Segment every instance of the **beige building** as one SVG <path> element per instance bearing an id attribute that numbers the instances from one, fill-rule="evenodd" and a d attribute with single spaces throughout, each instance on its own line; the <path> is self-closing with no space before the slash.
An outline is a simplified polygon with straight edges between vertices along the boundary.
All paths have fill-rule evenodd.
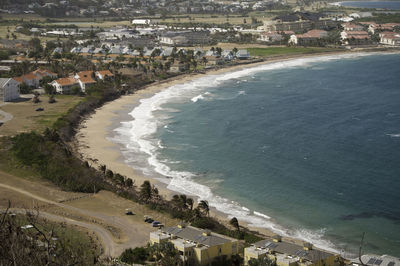
<path id="1" fill-rule="evenodd" d="M 245 265 L 248 265 L 251 259 L 257 259 L 268 258 L 273 261 L 275 261 L 278 266 L 300 266 L 317 265 L 334 266 L 337 259 L 338 255 L 321 250 L 313 248 L 312 244 L 305 242 L 303 246 L 288 242 L 283 241 L 279 235 L 277 235 L 272 238 L 262 240 L 253 244 L 253 245 L 244 249 L 244 259 Z"/>
<path id="2" fill-rule="evenodd" d="M 238 254 L 238 240 L 225 236 L 191 226 L 179 225 L 174 227 L 164 228 L 150 233 L 150 240 L 151 244 L 160 243 L 166 241 L 171 242 L 179 252 L 182 260 L 189 263 L 191 266 L 190 262 L 201 265 L 208 265 L 218 257 L 222 257 L 224 256 L 228 259 L 230 259 L 232 255 Z"/>

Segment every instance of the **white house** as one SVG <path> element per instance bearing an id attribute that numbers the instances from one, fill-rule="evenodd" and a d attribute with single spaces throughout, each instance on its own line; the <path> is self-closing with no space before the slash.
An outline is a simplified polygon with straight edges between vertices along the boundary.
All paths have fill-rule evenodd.
<path id="1" fill-rule="evenodd" d="M 151 21 L 152 20 L 146 19 L 133 19 L 132 22 L 133 25 L 138 26 L 146 26 L 150 25 Z"/>
<path id="2" fill-rule="evenodd" d="M 6 102 L 14 100 L 19 98 L 19 86 L 18 82 L 11 78 L 0 78 L 0 102 Z"/>
<path id="3" fill-rule="evenodd" d="M 62 78 L 55 80 L 50 83 L 56 90 L 57 93 L 69 93 L 73 86 L 79 86 L 79 84 L 77 80 L 75 78 L 71 77 L 66 77 L 68 78 Z"/>
<path id="4" fill-rule="evenodd" d="M 249 59 L 250 57 L 250 56 L 249 52 L 245 49 L 241 50 L 239 50 L 236 54 L 236 56 L 237 58 L 242 60 L 245 59 Z"/>

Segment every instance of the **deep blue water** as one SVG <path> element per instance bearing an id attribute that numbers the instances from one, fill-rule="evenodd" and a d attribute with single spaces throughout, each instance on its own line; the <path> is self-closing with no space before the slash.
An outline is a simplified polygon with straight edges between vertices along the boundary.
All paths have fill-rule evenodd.
<path id="1" fill-rule="evenodd" d="M 377 8 L 381 9 L 396 10 L 400 10 L 400 1 L 343 1 L 345 2 L 340 2 L 341 7 L 342 6 L 360 8 L 366 8 L 377 9 Z"/>
<path id="2" fill-rule="evenodd" d="M 136 120 L 124 124 L 119 130 L 121 139 L 129 140 L 124 154 L 131 164 L 141 164 L 144 170 L 147 159 L 149 168 L 157 169 L 151 175 L 158 173 L 171 177 L 170 188 L 182 193 L 190 192 L 210 201 L 210 205 L 244 221 L 272 229 L 280 233 L 302 238 L 326 248 L 346 251 L 345 255 L 356 253 L 363 232 L 366 232 L 364 251 L 380 254 L 400 255 L 400 54 L 380 55 L 346 58 L 298 60 L 292 64 L 274 64 L 268 69 L 204 78 L 185 85 L 174 87 L 143 101 L 131 114 Z M 271 217 L 262 218 L 261 214 Z"/>

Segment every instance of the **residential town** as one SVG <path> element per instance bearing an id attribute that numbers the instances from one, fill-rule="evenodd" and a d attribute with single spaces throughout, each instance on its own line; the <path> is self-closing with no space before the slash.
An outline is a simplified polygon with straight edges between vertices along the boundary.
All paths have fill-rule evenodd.
<path id="1" fill-rule="evenodd" d="M 0 188 L 8 192 L 0 201 L 0 217 L 11 229 L 0 231 L 12 251 L 18 250 L 20 255 L 13 257 L 14 266 L 31 256 L 29 252 L 41 253 L 40 261 L 85 265 L 283 265 L 291 266 L 320 265 L 355 265 L 400 266 L 400 260 L 396 256 L 363 252 L 361 243 L 359 254 L 324 248 L 303 239 L 252 228 L 232 215 L 223 219 L 216 214 L 210 216 L 211 207 L 207 201 L 183 194 L 169 195 L 147 180 L 140 184 L 119 169 L 99 162 L 97 158 L 80 154 L 80 146 L 90 146 L 77 141 L 88 118 L 95 114 L 97 109 L 117 99 L 142 93 L 150 85 L 163 88 L 163 84 L 183 78 L 189 79 L 225 69 L 287 60 L 303 56 L 361 52 L 379 52 L 398 53 L 400 49 L 400 12 L 386 9 L 346 8 L 325 1 L 309 0 L 218 1 L 134 0 L 82 0 L 16 1 L 4 0 L 0 5 L 0 145 L 4 155 L 0 156 Z M 71 240 L 62 233 L 66 227 L 76 239 Z M 27 214 L 22 210 L 32 208 L 38 211 L 38 215 Z M 21 238 L 13 238 L 12 230 L 21 233 Z M 0 265 L 7 265 L 0 251 Z M 33 259 L 31 265 L 39 262 Z"/>

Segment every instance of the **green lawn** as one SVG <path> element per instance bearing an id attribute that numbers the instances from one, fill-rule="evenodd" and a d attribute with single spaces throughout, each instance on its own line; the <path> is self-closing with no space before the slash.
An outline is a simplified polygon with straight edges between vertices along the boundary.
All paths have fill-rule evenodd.
<path id="1" fill-rule="evenodd" d="M 258 56 L 265 57 L 278 55 L 293 54 L 310 54 L 314 53 L 331 52 L 339 50 L 337 49 L 332 48 L 308 47 L 270 47 L 266 48 L 247 48 L 251 56 Z"/>

